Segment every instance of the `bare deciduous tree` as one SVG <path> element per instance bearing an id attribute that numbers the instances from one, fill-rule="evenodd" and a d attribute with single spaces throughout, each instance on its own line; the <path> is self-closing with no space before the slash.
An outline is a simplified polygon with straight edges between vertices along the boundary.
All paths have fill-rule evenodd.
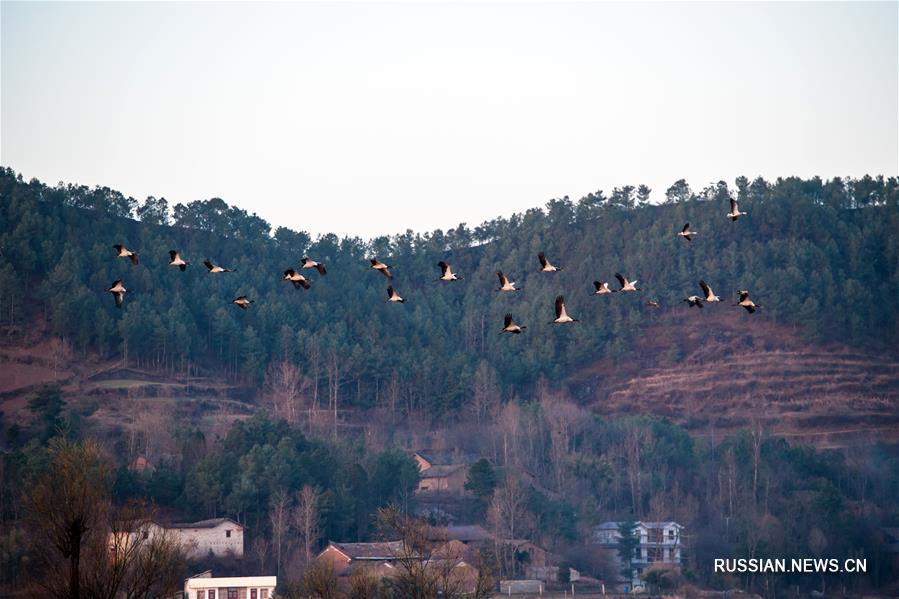
<path id="1" fill-rule="evenodd" d="M 98 534 L 102 510 L 106 503 L 110 472 L 110 467 L 98 444 L 90 439 L 79 445 L 65 439 L 56 438 L 50 441 L 50 470 L 22 498 L 32 534 L 35 582 L 53 597 L 76 599 L 81 597 L 81 566 L 82 550 L 92 535 Z"/>
<path id="2" fill-rule="evenodd" d="M 339 597 L 337 576 L 332 563 L 329 560 L 321 559 L 312 562 L 307 568 L 303 576 L 301 587 L 302 587 L 303 597 L 313 597 L 317 599 L 336 599 Z"/>
<path id="3" fill-rule="evenodd" d="M 312 559 L 313 550 L 319 539 L 320 531 L 320 518 L 318 502 L 319 494 L 313 487 L 306 485 L 296 494 L 296 505 L 292 513 L 292 523 L 298 533 L 299 539 L 304 551 L 304 556 L 307 563 Z"/>
<path id="4" fill-rule="evenodd" d="M 308 391 L 309 381 L 302 376 L 298 367 L 287 361 L 280 361 L 270 365 L 266 372 L 265 379 L 265 396 L 272 408 L 275 415 L 282 417 L 292 425 L 297 425 L 299 413 L 304 397 Z"/>
<path id="5" fill-rule="evenodd" d="M 263 536 L 257 536 L 252 543 L 252 551 L 256 558 L 262 571 L 265 571 L 270 545 L 269 541 Z"/>
<path id="6" fill-rule="evenodd" d="M 71 361 L 74 353 L 71 345 L 65 338 L 53 337 L 48 344 L 48 351 L 53 364 L 53 370 L 54 376 L 56 376 L 60 365 L 66 366 Z"/>
<path id="7" fill-rule="evenodd" d="M 378 599 L 378 592 L 379 580 L 375 572 L 369 567 L 359 567 L 351 573 L 348 580 L 349 586 L 349 599 Z"/>
<path id="8" fill-rule="evenodd" d="M 112 505 L 109 490 L 110 465 L 106 457 L 94 441 L 88 440 L 80 444 L 57 438 L 51 441 L 49 470 L 22 499 L 32 534 L 33 582 L 49 596 L 70 599 L 85 597 L 101 599 L 133 599 L 171 595 L 179 587 L 186 561 L 185 549 L 169 532 L 152 523 L 152 513 L 142 504 L 134 502 L 118 508 Z"/>
<path id="9" fill-rule="evenodd" d="M 289 526 L 289 511 L 290 499 L 286 490 L 279 488 L 272 495 L 270 500 L 269 515 L 272 528 L 272 541 L 276 562 L 276 572 L 280 577 L 280 570 L 282 563 L 282 553 L 284 546 L 284 538 Z"/>
<path id="10" fill-rule="evenodd" d="M 500 394 L 495 372 L 488 362 L 482 360 L 475 372 L 472 393 L 471 409 L 474 413 L 478 425 L 494 420 L 500 400 Z"/>

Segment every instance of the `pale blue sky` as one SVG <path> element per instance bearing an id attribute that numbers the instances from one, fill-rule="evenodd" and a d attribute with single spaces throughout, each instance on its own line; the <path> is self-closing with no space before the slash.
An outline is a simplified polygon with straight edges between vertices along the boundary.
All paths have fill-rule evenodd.
<path id="1" fill-rule="evenodd" d="M 30 178 L 107 185 L 137 198 L 165 196 L 171 204 L 216 196 L 290 228 L 370 237 L 378 234 L 469 225 L 543 204 L 551 197 L 579 197 L 600 188 L 647 183 L 658 200 L 671 183 L 682 176 L 695 188 L 743 174 L 749 177 L 899 175 L 899 45 L 897 3 L 383 3 L 1 3 L 0 161 Z"/>

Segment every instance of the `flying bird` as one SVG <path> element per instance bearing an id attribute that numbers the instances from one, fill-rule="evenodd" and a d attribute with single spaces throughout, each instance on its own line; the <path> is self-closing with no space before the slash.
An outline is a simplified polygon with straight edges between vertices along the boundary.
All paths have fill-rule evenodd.
<path id="1" fill-rule="evenodd" d="M 505 292 L 510 292 L 521 291 L 522 288 L 516 288 L 516 283 L 511 281 L 506 277 L 502 271 L 497 271 L 497 275 L 499 279 L 500 287 L 496 289 L 496 291 Z"/>
<path id="2" fill-rule="evenodd" d="M 250 300 L 244 296 L 240 296 L 235 299 L 231 302 L 235 304 L 243 310 L 247 310 L 249 308 L 250 304 L 255 303 L 254 300 Z"/>
<path id="3" fill-rule="evenodd" d="M 441 276 L 434 280 L 441 281 L 452 281 L 461 280 L 463 277 L 453 273 L 450 265 L 443 261 L 437 262 L 441 270 Z"/>
<path id="4" fill-rule="evenodd" d="M 689 223 L 686 223 L 681 231 L 677 235 L 685 238 L 688 242 L 692 241 L 693 236 L 698 233 L 694 231 L 691 231 Z"/>
<path id="5" fill-rule="evenodd" d="M 169 250 L 170 258 L 169 266 L 179 267 L 182 272 L 185 271 L 189 263 L 181 258 L 179 251 L 175 250 Z"/>
<path id="6" fill-rule="evenodd" d="M 115 244 L 117 245 L 113 245 L 117 253 L 117 257 L 122 257 L 130 259 L 133 265 L 137 265 L 139 261 L 139 254 L 135 252 L 129 250 L 120 244 Z"/>
<path id="7" fill-rule="evenodd" d="M 388 298 L 385 302 L 390 302 L 405 303 L 405 300 L 396 292 L 392 286 L 389 286 L 387 289 Z"/>
<path id="8" fill-rule="evenodd" d="M 380 272 L 389 279 L 391 279 L 392 275 L 389 269 L 392 268 L 391 267 L 375 258 L 370 259 L 371 264 L 371 268 L 376 270 Z"/>
<path id="9" fill-rule="evenodd" d="M 704 302 L 719 302 L 721 301 L 720 297 L 714 294 L 711 288 L 704 280 L 700 280 L 699 284 L 703 291 L 704 295 Z"/>
<path id="10" fill-rule="evenodd" d="M 736 200 L 732 198 L 730 200 L 731 211 L 727 215 L 732 221 L 736 221 L 739 217 L 743 215 L 747 215 L 748 213 L 740 211 Z"/>
<path id="11" fill-rule="evenodd" d="M 756 309 L 762 307 L 754 303 L 749 297 L 749 292 L 746 290 L 739 290 L 738 292 L 740 301 L 734 306 L 740 306 L 746 309 L 750 313 L 754 313 Z"/>
<path id="12" fill-rule="evenodd" d="M 555 312 L 556 318 L 549 324 L 564 324 L 574 322 L 578 322 L 578 319 L 571 318 L 567 313 L 564 302 L 564 297 L 560 294 L 555 301 Z"/>
<path id="13" fill-rule="evenodd" d="M 227 269 L 217 265 L 213 263 L 208 259 L 204 261 L 204 263 L 210 273 L 217 273 L 232 272 L 236 272 L 232 269 Z"/>
<path id="14" fill-rule="evenodd" d="M 310 284 L 306 278 L 301 274 L 297 273 L 293 268 L 284 271 L 283 280 L 292 282 L 296 289 L 302 288 L 306 289 L 310 289 Z"/>
<path id="15" fill-rule="evenodd" d="M 543 252 L 539 252 L 538 256 L 541 266 L 541 272 L 556 272 L 562 270 L 562 267 L 557 267 L 551 264 L 548 260 Z"/>
<path id="16" fill-rule="evenodd" d="M 603 281 L 595 281 L 593 282 L 595 289 L 594 295 L 600 295 L 609 294 L 617 292 L 617 290 L 611 290 L 609 287 L 607 282 Z"/>
<path id="17" fill-rule="evenodd" d="M 700 296 L 693 295 L 689 297 L 684 299 L 683 301 L 688 303 L 689 307 L 695 307 L 702 308 L 704 300 Z"/>
<path id="18" fill-rule="evenodd" d="M 660 308 L 660 305 L 658 301 L 654 300 L 648 300 L 646 303 L 647 307 L 654 308 Z"/>
<path id="19" fill-rule="evenodd" d="M 124 300 L 124 295 L 127 291 L 123 284 L 123 280 L 116 280 L 112 285 L 107 291 L 113 294 L 115 302 L 117 308 L 121 308 Z"/>
<path id="20" fill-rule="evenodd" d="M 635 287 L 637 280 L 635 280 L 632 282 L 617 272 L 615 275 L 621 286 L 621 288 L 617 291 L 624 292 L 629 292 L 642 291 L 642 289 Z"/>
<path id="21" fill-rule="evenodd" d="M 314 268 L 323 276 L 327 274 L 325 266 L 323 263 L 317 262 L 307 257 L 303 257 L 302 260 L 301 268 L 305 269 Z"/>
<path id="22" fill-rule="evenodd" d="M 504 322 L 504 326 L 499 335 L 505 333 L 520 334 L 522 330 L 528 328 L 525 326 L 520 326 L 514 322 L 513 317 L 511 313 L 505 315 Z"/>

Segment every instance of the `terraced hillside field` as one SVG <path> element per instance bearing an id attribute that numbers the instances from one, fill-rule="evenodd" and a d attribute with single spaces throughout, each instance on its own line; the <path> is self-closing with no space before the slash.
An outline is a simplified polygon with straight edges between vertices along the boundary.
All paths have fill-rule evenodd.
<path id="1" fill-rule="evenodd" d="M 802 340 L 796 330 L 720 306 L 710 306 L 701 311 L 672 308 L 634 342 L 634 352 L 617 363 L 604 360 L 568 380 L 574 395 L 604 414 L 648 414 L 664 416 L 689 428 L 693 433 L 702 436 L 731 431 L 759 420 L 769 431 L 822 447 L 841 446 L 858 440 L 899 442 L 899 359 L 898 355 L 866 353 L 838 344 L 819 346 Z"/>

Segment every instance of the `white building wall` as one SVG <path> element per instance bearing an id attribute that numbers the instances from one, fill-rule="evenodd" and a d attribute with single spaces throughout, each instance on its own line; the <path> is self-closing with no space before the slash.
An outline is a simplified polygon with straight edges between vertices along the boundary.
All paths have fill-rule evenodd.
<path id="1" fill-rule="evenodd" d="M 271 599 L 277 584 L 277 576 L 252 576 L 250 577 L 224 577 L 220 578 L 206 577 L 189 578 L 185 581 L 183 599 L 198 599 L 201 594 L 208 599 L 210 589 L 215 590 L 215 599 L 228 599 L 228 589 L 235 589 L 240 599 L 248 599 L 252 596 L 251 591 L 255 588 L 257 599 Z"/>
<path id="2" fill-rule="evenodd" d="M 237 557 L 244 557 L 243 528 L 232 522 L 225 522 L 213 528 L 175 528 L 169 529 L 175 536 L 188 550 L 189 558 L 202 558 L 208 556 L 210 550 L 215 557 L 224 557 L 231 554 Z"/>

